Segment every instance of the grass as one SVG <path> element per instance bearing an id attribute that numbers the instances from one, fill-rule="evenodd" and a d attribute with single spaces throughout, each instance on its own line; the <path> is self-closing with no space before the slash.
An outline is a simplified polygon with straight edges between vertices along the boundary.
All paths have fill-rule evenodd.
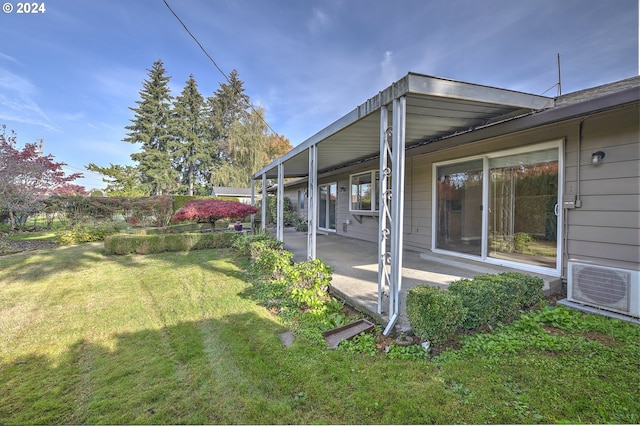
<path id="1" fill-rule="evenodd" d="M 28 232 L 13 234 L 8 236 L 7 239 L 13 241 L 45 241 L 52 240 L 56 235 L 55 231 L 46 230 L 44 231 L 32 232 Z"/>
<path id="2" fill-rule="evenodd" d="M 328 350 L 298 338 L 292 347 L 283 347 L 278 336 L 284 329 L 282 322 L 254 301 L 241 264 L 231 250 L 209 250 L 141 256 L 104 256 L 102 243 L 89 243 L 0 257 L 0 424 L 146 424 L 207 423 L 212 424 L 369 423 L 638 423 L 640 419 L 640 326 L 581 314 L 563 309 L 543 311 L 489 334 L 468 338 L 462 349 L 444 352 L 432 361 L 403 361 L 340 350 Z"/>

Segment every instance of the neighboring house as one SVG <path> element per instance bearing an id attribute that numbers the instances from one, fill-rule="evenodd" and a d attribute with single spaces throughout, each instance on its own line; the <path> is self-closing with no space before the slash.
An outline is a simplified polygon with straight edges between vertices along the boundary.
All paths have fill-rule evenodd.
<path id="1" fill-rule="evenodd" d="M 315 234 L 319 230 L 379 243 L 379 292 L 387 284 L 390 290 L 389 326 L 393 326 L 402 279 L 402 250 L 406 248 L 425 253 L 464 258 L 548 276 L 567 283 L 568 301 L 640 318 L 640 287 L 638 280 L 640 261 L 640 76 L 552 98 L 411 73 L 376 95 L 254 175 L 255 180 L 277 179 L 279 200 L 286 195 L 309 220 L 308 258 L 315 258 Z M 284 185 L 284 178 L 299 178 L 298 183 Z M 282 224 L 278 223 L 278 238 L 283 239 Z"/>
<path id="2" fill-rule="evenodd" d="M 246 204 L 252 204 L 252 192 L 251 188 L 220 187 L 213 187 L 212 190 L 211 196 L 222 197 L 232 197 L 237 198 L 239 202 Z"/>

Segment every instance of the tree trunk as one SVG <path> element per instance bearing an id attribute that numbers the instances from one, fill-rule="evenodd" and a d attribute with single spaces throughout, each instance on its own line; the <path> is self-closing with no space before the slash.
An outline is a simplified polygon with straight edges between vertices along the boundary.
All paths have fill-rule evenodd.
<path id="1" fill-rule="evenodd" d="M 189 167 L 188 186 L 188 194 L 189 196 L 193 196 L 194 182 L 194 171 L 193 166 L 191 163 Z"/>
<path id="2" fill-rule="evenodd" d="M 9 217 L 11 229 L 14 230 L 16 229 L 16 224 L 14 215 L 12 210 L 9 210 Z"/>

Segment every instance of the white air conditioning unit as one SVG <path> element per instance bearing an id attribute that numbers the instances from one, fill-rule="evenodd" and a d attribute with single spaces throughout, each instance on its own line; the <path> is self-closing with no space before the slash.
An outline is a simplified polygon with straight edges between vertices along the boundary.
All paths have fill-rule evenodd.
<path id="1" fill-rule="evenodd" d="M 568 300 L 574 302 L 626 315 L 640 318 L 640 295 L 639 272 L 630 270 L 569 261 L 568 266 Z"/>

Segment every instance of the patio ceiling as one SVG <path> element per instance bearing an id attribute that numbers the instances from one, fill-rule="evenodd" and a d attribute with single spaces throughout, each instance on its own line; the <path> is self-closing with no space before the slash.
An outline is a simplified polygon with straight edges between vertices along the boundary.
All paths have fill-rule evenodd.
<path id="1" fill-rule="evenodd" d="M 552 98 L 417 74 L 411 72 L 402 79 L 382 91 L 267 166 L 253 175 L 256 180 L 264 174 L 271 179 L 277 178 L 279 164 L 283 164 L 284 178 L 305 177 L 309 174 L 308 148 L 315 144 L 318 150 L 318 174 L 344 167 L 378 156 L 380 147 L 380 108 L 385 105 L 389 108 L 390 116 L 393 100 L 406 95 L 406 139 L 405 144 L 407 148 L 478 127 L 552 107 L 554 102 Z"/>

